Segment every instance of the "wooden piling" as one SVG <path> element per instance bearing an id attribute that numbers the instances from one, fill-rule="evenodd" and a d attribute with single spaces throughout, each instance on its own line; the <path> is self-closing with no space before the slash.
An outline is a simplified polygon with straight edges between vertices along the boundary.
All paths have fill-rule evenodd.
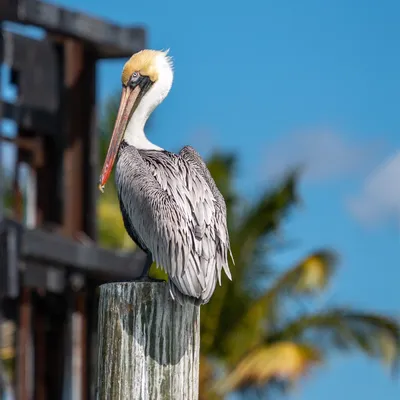
<path id="1" fill-rule="evenodd" d="M 97 400 L 178 400 L 198 400 L 199 352 L 200 308 L 189 304 L 183 306 L 172 300 L 166 283 L 131 282 L 105 284 L 100 287 L 98 347 Z"/>

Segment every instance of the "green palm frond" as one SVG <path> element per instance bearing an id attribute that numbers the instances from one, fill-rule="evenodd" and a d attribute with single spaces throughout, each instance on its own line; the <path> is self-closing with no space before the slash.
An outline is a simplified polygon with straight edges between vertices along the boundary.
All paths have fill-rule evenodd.
<path id="1" fill-rule="evenodd" d="M 233 281 L 223 280 L 222 286 L 217 287 L 209 303 L 201 308 L 201 330 L 200 396 L 201 400 L 220 400 L 227 392 L 251 388 L 267 388 L 269 395 L 273 389 L 282 390 L 299 379 L 311 366 L 322 361 L 329 350 L 358 350 L 394 366 L 399 357 L 400 328 L 397 321 L 386 316 L 354 311 L 350 308 L 332 309 L 302 316 L 287 323 L 287 315 L 283 306 L 288 299 L 309 298 L 324 290 L 336 268 L 337 256 L 333 251 L 327 250 L 314 251 L 287 271 L 272 277 L 269 255 L 288 243 L 278 235 L 290 211 L 300 202 L 298 194 L 298 179 L 302 169 L 296 168 L 270 189 L 262 191 L 262 195 L 255 202 L 251 202 L 239 193 L 235 185 L 238 158 L 232 153 L 214 152 L 206 163 L 227 204 L 228 226 L 235 265 L 231 265 Z M 112 247 L 124 248 L 129 239 L 122 222 L 113 175 L 107 184 L 106 193 L 100 197 L 98 207 L 101 243 Z M 119 104 L 120 93 L 116 93 L 105 105 L 100 127 L 99 148 L 100 166 L 104 161 Z M 226 378 L 214 386 L 216 369 L 230 370 Z M 165 274 L 153 265 L 151 271 L 152 276 L 166 278 Z"/>
<path id="2" fill-rule="evenodd" d="M 217 382 L 215 386 L 219 393 L 225 393 L 233 391 L 242 390 L 248 387 L 262 387 L 274 380 L 284 380 L 293 384 L 302 376 L 306 373 L 311 366 L 321 362 L 322 357 L 319 351 L 313 346 L 284 341 L 286 342 L 279 342 L 269 345 L 263 345 L 256 348 L 243 358 L 231 372 L 223 380 Z"/>
<path id="3" fill-rule="evenodd" d="M 254 278 L 247 286 L 245 281 L 247 276 L 254 276 L 254 266 L 264 267 L 264 278 L 270 271 L 265 266 L 265 252 L 259 251 L 260 246 L 267 241 L 281 224 L 281 220 L 297 200 L 296 189 L 296 171 L 285 177 L 283 181 L 272 189 L 265 192 L 251 210 L 239 217 L 230 226 L 230 236 L 233 254 L 235 258 L 235 265 L 231 265 L 233 281 L 216 289 L 210 302 L 202 311 L 201 327 L 202 331 L 202 348 L 209 352 L 214 347 L 215 354 L 235 360 L 243 353 L 240 349 L 246 348 L 247 344 L 253 344 L 262 340 L 263 324 L 264 318 L 258 319 L 264 315 L 266 310 L 249 310 L 253 302 L 253 289 L 249 290 L 250 283 L 254 289 Z M 242 325 L 241 330 L 246 340 L 241 347 L 236 346 L 232 347 L 227 339 L 227 335 L 237 326 L 238 322 L 248 311 L 251 316 Z M 231 183 L 222 184 L 216 181 L 221 187 L 221 192 L 225 198 L 224 188 L 230 188 Z M 228 164 L 225 168 L 225 172 L 229 171 L 234 163 L 232 158 L 227 158 Z M 224 157 L 218 156 L 212 159 L 221 161 Z M 213 163 L 214 167 L 219 163 Z M 240 337 L 239 331 L 235 331 Z M 220 173 L 220 177 L 225 175 Z"/>
<path id="4" fill-rule="evenodd" d="M 278 332 L 266 336 L 264 343 L 247 352 L 223 381 L 216 386 L 221 393 L 245 388 L 249 386 L 261 387 L 275 379 L 281 379 L 294 384 L 311 366 L 321 362 L 324 354 L 333 349 L 348 350 L 358 350 L 370 356 L 381 360 L 386 364 L 393 366 L 397 364 L 400 354 L 400 330 L 398 322 L 391 318 L 380 315 L 350 311 L 346 309 L 335 309 L 324 312 L 303 316 L 291 322 Z"/>
<path id="5" fill-rule="evenodd" d="M 335 269 L 337 262 L 337 254 L 331 250 L 321 249 L 310 254 L 302 260 L 297 265 L 280 276 L 273 285 L 265 297 L 266 301 L 270 297 L 277 296 L 281 294 L 289 294 L 293 293 L 302 294 L 308 294 L 325 289 Z"/>
<path id="6" fill-rule="evenodd" d="M 200 362 L 199 385 L 199 400 L 222 400 L 221 395 L 213 388 L 213 384 L 215 380 L 215 370 L 214 366 L 209 357 L 205 356 L 204 354 L 200 354 Z"/>
<path id="7" fill-rule="evenodd" d="M 262 194 L 257 202 L 245 212 L 238 224 L 237 229 L 233 232 L 232 245 L 236 262 L 238 265 L 235 272 L 238 279 L 242 281 L 246 280 L 246 277 L 252 276 L 252 265 L 256 261 L 255 257 L 258 247 L 265 245 L 265 241 L 271 238 L 280 228 L 284 219 L 292 208 L 299 200 L 297 193 L 297 171 L 294 171 L 289 174 L 277 185 L 272 189 L 267 190 Z"/>
<path id="8" fill-rule="evenodd" d="M 249 238 L 262 239 L 267 235 L 275 233 L 280 226 L 283 219 L 288 213 L 290 207 L 298 202 L 297 185 L 298 172 L 295 170 L 290 173 L 275 187 L 264 192 L 257 204 L 249 209 L 247 215 L 245 215 L 239 228 L 243 238 Z"/>
<path id="9" fill-rule="evenodd" d="M 233 177 L 236 175 L 237 159 L 235 155 L 216 152 L 215 151 L 207 161 L 207 166 L 217 186 L 225 200 L 227 208 L 228 226 L 232 230 L 235 225 L 236 220 L 233 216 L 236 211 L 238 200 L 237 194 L 234 185 Z"/>
<path id="10" fill-rule="evenodd" d="M 319 345 L 321 349 L 329 350 L 333 349 L 344 350 L 358 350 L 372 357 L 379 359 L 392 366 L 398 362 L 400 354 L 400 328 L 399 323 L 396 319 L 383 315 L 364 312 L 358 312 L 350 309 L 342 308 L 337 308 L 303 316 L 289 323 L 281 329 L 273 334 L 265 338 L 266 343 L 284 340 L 307 341 L 311 340 Z"/>
<path id="11" fill-rule="evenodd" d="M 228 228 L 232 236 L 236 221 L 233 216 L 237 205 L 237 201 L 236 192 L 233 185 L 233 178 L 235 174 L 237 161 L 236 157 L 232 154 L 225 154 L 216 152 L 211 155 L 207 163 L 207 166 L 211 174 L 224 198 L 227 205 L 228 221 Z M 206 353 L 211 351 L 215 338 L 215 328 L 219 323 L 220 317 L 227 295 L 228 285 L 217 286 L 210 303 L 202 308 L 201 329 L 201 347 Z"/>
<path id="12" fill-rule="evenodd" d="M 321 250 L 313 253 L 304 258 L 300 263 L 278 277 L 270 287 L 241 314 L 237 310 L 235 313 L 236 322 L 228 331 L 225 341 L 227 347 L 233 347 L 229 354 L 229 362 L 232 366 L 242 356 L 244 348 L 250 348 L 261 343 L 263 337 L 271 325 L 275 324 L 282 311 L 279 306 L 282 305 L 283 296 L 287 298 L 291 296 L 314 293 L 324 289 L 333 273 L 336 262 L 336 256 L 333 252 L 325 250 Z M 235 347 L 234 344 L 238 340 L 245 345 L 241 348 Z"/>

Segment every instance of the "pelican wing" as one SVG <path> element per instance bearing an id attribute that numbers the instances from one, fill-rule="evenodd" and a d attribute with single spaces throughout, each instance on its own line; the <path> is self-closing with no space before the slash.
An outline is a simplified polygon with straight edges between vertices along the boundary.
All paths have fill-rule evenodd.
<path id="1" fill-rule="evenodd" d="M 224 252 L 229 251 L 232 262 L 234 263 L 234 259 L 231 252 L 229 236 L 227 226 L 227 214 L 225 201 L 204 161 L 195 149 L 190 146 L 185 146 L 180 152 L 181 157 L 189 163 L 191 167 L 196 169 L 197 173 L 201 175 L 205 180 L 210 188 L 216 202 L 215 206 L 216 218 L 218 233 L 217 239 L 221 248 L 224 249 Z M 226 273 L 231 280 L 231 275 L 228 266 Z"/>
<path id="2" fill-rule="evenodd" d="M 121 151 L 116 170 L 116 176 L 120 199 L 139 239 L 151 251 L 154 261 L 168 273 L 171 293 L 178 301 L 184 301 L 183 294 L 196 304 L 200 304 L 208 302 L 215 288 L 217 279 L 220 283 L 222 267 L 230 278 L 227 256 L 228 242 L 226 227 L 226 219 L 221 221 L 222 216 L 219 204 L 208 182 L 198 168 L 182 154 L 178 155 L 164 151 L 138 150 L 131 146 L 127 146 Z"/>

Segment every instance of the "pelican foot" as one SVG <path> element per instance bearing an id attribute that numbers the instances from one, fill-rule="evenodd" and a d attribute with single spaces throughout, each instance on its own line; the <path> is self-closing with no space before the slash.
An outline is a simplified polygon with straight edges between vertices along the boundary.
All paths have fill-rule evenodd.
<path id="1" fill-rule="evenodd" d="M 165 282 L 165 280 L 161 279 L 152 278 L 147 275 L 140 277 L 134 280 L 134 282 Z"/>

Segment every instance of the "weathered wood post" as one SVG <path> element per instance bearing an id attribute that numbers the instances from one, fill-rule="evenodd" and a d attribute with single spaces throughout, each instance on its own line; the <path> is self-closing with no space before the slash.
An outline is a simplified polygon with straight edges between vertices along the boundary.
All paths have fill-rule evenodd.
<path id="1" fill-rule="evenodd" d="M 98 363 L 97 400 L 194 400 L 198 399 L 200 308 L 189 304 L 183 306 L 172 300 L 166 283 L 129 282 L 131 283 L 111 283 L 100 286 Z"/>

